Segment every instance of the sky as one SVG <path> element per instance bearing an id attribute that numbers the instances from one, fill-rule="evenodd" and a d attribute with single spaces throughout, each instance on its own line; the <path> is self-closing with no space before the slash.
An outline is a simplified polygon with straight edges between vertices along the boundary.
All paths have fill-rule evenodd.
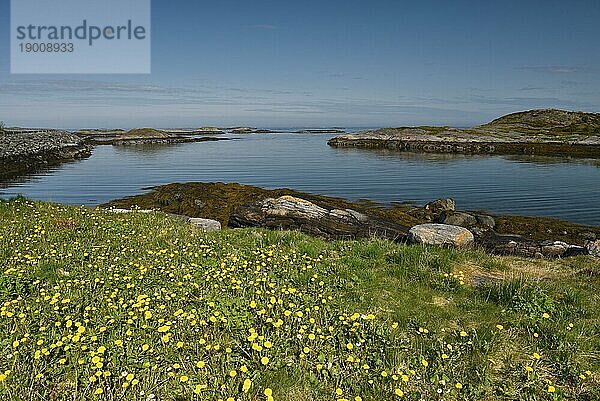
<path id="1" fill-rule="evenodd" d="M 555 108 L 600 112 L 600 24 L 600 2 L 596 0 L 446 1 L 357 0 L 243 1 L 152 0 L 152 74 L 135 75 L 10 75 L 10 0 L 0 0 L 0 117 L 7 125 L 67 128 L 100 127 L 186 127 L 247 125 L 261 127 L 319 127 L 323 126 L 366 127 L 420 125 L 449 125 L 463 127 L 483 123 L 506 113 L 537 108 Z"/>

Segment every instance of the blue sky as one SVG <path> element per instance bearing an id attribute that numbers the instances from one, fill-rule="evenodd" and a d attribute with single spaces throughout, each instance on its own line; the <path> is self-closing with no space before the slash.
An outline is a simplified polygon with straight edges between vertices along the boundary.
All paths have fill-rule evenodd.
<path id="1" fill-rule="evenodd" d="M 10 75 L 9 70 L 9 0 L 0 0 L 0 119 L 11 125 L 67 127 L 101 127 L 238 125 L 243 124 L 267 127 L 306 126 L 389 126 L 423 124 L 444 124 L 463 126 L 481 123 L 506 113 L 525 109 L 550 107 L 600 112 L 600 26 L 600 4 L 597 0 L 545 1 L 386 1 L 326 1 L 208 1 L 154 0 L 152 4 L 152 75 Z"/>

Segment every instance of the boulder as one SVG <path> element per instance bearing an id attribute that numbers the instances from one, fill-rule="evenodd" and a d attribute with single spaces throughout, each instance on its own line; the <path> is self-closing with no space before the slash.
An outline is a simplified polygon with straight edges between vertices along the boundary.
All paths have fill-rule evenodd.
<path id="1" fill-rule="evenodd" d="M 187 218 L 187 222 L 200 229 L 206 232 L 210 232 L 217 231 L 221 230 L 221 223 L 215 220 L 210 219 L 198 218 Z"/>
<path id="2" fill-rule="evenodd" d="M 492 216 L 486 215 L 476 215 L 477 224 L 482 225 L 480 226 L 491 228 L 491 229 L 495 228 L 496 222 L 495 224 L 495 220 Z"/>
<path id="3" fill-rule="evenodd" d="M 600 240 L 595 240 L 597 241 L 589 241 L 585 243 L 585 248 L 588 254 L 593 256 L 596 257 L 600 258 Z"/>
<path id="4" fill-rule="evenodd" d="M 422 224 L 411 228 L 408 235 L 408 241 L 412 243 L 438 245 L 453 247 L 464 247 L 473 243 L 474 237 L 470 231 L 462 227 L 443 224 Z"/>
<path id="5" fill-rule="evenodd" d="M 559 241 L 545 241 L 540 244 L 540 252 L 543 256 L 552 258 L 553 257 L 559 257 L 564 255 L 568 250 L 570 246 L 569 244 Z"/>
<path id="6" fill-rule="evenodd" d="M 595 241 L 597 238 L 596 234 L 592 232 L 584 232 L 578 235 L 585 241 Z"/>
<path id="7" fill-rule="evenodd" d="M 229 227 L 260 227 L 285 230 L 298 230 L 308 234 L 330 239 L 351 239 L 373 237 L 377 237 L 400 241 L 405 240 L 408 228 L 394 223 L 370 217 L 351 209 L 328 209 L 306 200 L 291 196 L 283 196 L 275 199 L 271 198 L 240 206 L 234 209 L 229 220 Z"/>
<path id="8" fill-rule="evenodd" d="M 468 213 L 451 211 L 444 211 L 439 218 L 439 222 L 447 225 L 451 225 L 465 227 L 470 227 L 476 225 L 477 221 L 476 217 L 469 214 Z"/>
<path id="9" fill-rule="evenodd" d="M 425 205 L 424 209 L 433 213 L 437 214 L 441 213 L 445 211 L 456 211 L 456 203 L 454 199 L 450 198 L 441 198 L 434 201 L 430 202 Z"/>

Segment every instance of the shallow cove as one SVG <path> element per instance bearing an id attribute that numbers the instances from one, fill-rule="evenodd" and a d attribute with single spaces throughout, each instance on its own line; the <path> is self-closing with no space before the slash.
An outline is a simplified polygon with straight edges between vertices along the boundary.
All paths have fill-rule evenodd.
<path id="1" fill-rule="evenodd" d="M 456 198 L 460 209 L 472 210 L 483 209 L 502 214 L 557 217 L 581 224 L 600 225 L 600 166 L 596 160 L 517 156 L 480 156 L 404 153 L 381 150 L 335 149 L 325 143 L 335 134 L 304 134 L 282 133 L 232 135 L 233 141 L 205 142 L 168 145 L 97 146 L 90 158 L 4 182 L 0 194 L 5 197 L 20 194 L 33 198 L 71 204 L 95 205 L 126 196 L 145 192 L 142 188 L 174 182 L 211 181 L 236 182 L 268 188 L 287 188 L 356 200 L 365 198 L 384 203 L 410 201 L 421 204 L 436 198 L 448 196 Z"/>

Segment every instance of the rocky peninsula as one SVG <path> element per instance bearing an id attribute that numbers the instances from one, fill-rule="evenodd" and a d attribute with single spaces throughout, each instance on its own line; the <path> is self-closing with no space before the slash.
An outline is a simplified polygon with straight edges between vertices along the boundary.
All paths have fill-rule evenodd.
<path id="1" fill-rule="evenodd" d="M 441 153 L 486 154 L 516 155 L 515 154 L 600 158 L 600 113 L 586 113 L 549 109 L 526 111 L 507 115 L 485 124 L 468 129 L 426 126 L 414 127 L 387 128 L 363 131 L 358 133 L 338 136 L 327 142 L 331 147 L 381 148 L 402 151 Z"/>
<path id="2" fill-rule="evenodd" d="M 15 175 L 33 170 L 37 168 L 54 165 L 66 161 L 88 157 L 91 153 L 91 148 L 82 138 L 69 132 L 54 130 L 17 130 L 11 131 L 7 130 L 0 133 L 0 177 Z"/>
<path id="3" fill-rule="evenodd" d="M 228 140 L 232 138 L 215 136 L 223 131 L 197 130 L 162 130 L 151 128 L 140 128 L 128 130 L 118 129 L 88 129 L 71 132 L 55 129 L 4 128 L 0 132 L 0 178 L 7 178 L 31 172 L 37 169 L 79 159 L 85 158 L 90 156 L 94 147 L 100 145 L 127 146 L 149 144 L 168 144 Z"/>
<path id="4" fill-rule="evenodd" d="M 600 228 L 574 224 L 559 220 L 539 217 L 497 216 L 479 211 L 459 211 L 453 199 L 440 199 L 418 207 L 405 205 L 390 207 L 367 201 L 351 202 L 345 199 L 307 193 L 286 189 L 271 190 L 233 183 L 176 183 L 146 189 L 151 192 L 109 202 L 104 208 L 159 210 L 175 215 L 214 220 L 224 227 L 238 228 L 247 227 L 260 227 L 279 230 L 297 230 L 315 236 L 332 240 L 342 240 L 376 237 L 404 243 L 421 243 L 457 247 L 473 245 L 494 254 L 552 258 L 588 254 L 600 255 Z"/>

